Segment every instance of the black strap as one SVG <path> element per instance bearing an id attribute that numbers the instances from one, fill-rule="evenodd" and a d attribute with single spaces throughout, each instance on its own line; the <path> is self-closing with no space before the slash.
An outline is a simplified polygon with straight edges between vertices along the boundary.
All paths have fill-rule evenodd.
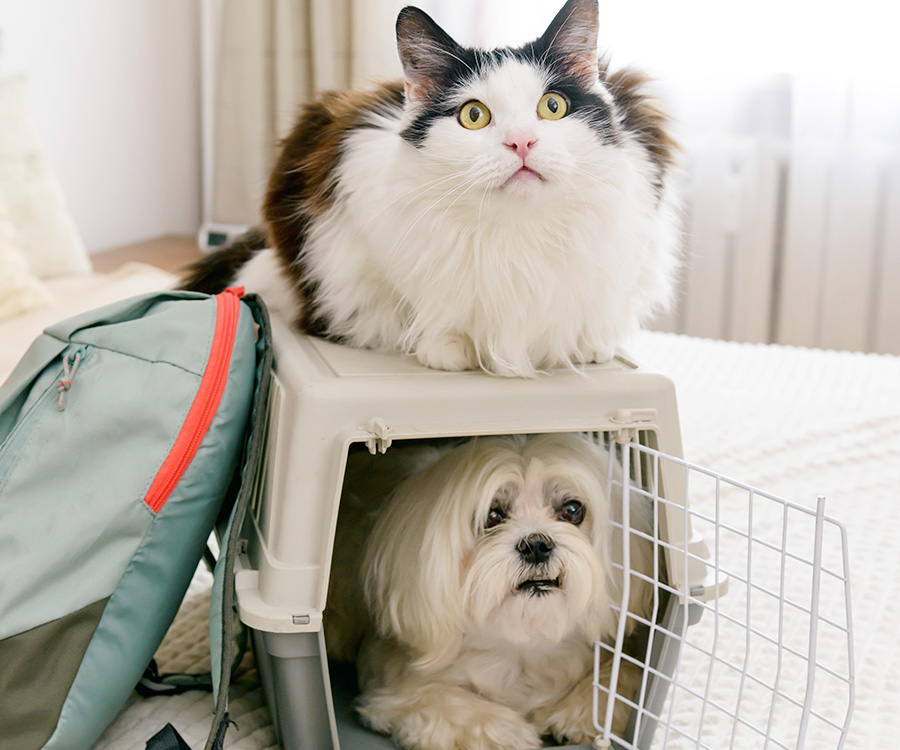
<path id="1" fill-rule="evenodd" d="M 253 293 L 241 298 L 249 306 L 259 327 L 258 345 L 260 349 L 257 366 L 257 388 L 252 409 L 251 428 L 241 472 L 241 485 L 236 501 L 231 529 L 226 548 L 219 553 L 225 555 L 224 584 L 222 607 L 223 626 L 222 633 L 221 671 L 213 725 L 204 750 L 221 750 L 224 746 L 224 737 L 229 725 L 233 724 L 227 713 L 228 696 L 234 652 L 234 565 L 238 552 L 244 519 L 255 489 L 255 479 L 261 463 L 264 444 L 273 357 L 271 331 L 268 313 L 260 298 Z"/>
<path id="2" fill-rule="evenodd" d="M 154 658 L 149 664 L 135 688 L 139 695 L 146 698 L 162 695 L 175 695 L 191 690 L 202 690 L 211 692 L 213 688 L 211 673 L 192 674 L 188 673 L 175 673 L 160 675 L 157 664 Z"/>
<path id="3" fill-rule="evenodd" d="M 216 563 L 216 559 L 215 555 L 209 545 L 207 544 L 205 548 L 203 556 L 203 560 L 209 571 L 211 572 L 214 570 Z"/>
<path id="4" fill-rule="evenodd" d="M 147 741 L 145 750 L 192 750 L 177 731 L 171 724 L 167 724 L 164 728 Z"/>
<path id="5" fill-rule="evenodd" d="M 221 722 L 216 729 L 215 736 L 212 743 L 212 750 L 224 750 L 224 744 L 225 734 L 229 726 L 234 725 L 237 729 L 237 724 L 231 720 L 227 711 L 226 710 Z"/>

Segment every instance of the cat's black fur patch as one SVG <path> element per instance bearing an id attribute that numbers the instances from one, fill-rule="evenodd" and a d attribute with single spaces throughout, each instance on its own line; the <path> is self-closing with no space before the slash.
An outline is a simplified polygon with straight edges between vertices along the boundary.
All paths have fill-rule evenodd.
<path id="1" fill-rule="evenodd" d="M 406 129 L 401 132 L 401 136 L 412 145 L 418 148 L 422 147 L 432 124 L 438 119 L 446 117 L 456 117 L 457 108 L 444 104 L 428 102 Z"/>
<path id="2" fill-rule="evenodd" d="M 569 106 L 566 117 L 576 117 L 588 124 L 605 145 L 617 145 L 619 141 L 614 125 L 613 114 L 608 104 L 599 94 L 586 88 L 580 77 L 570 72 L 564 59 L 542 45 L 544 40 L 540 39 L 535 42 L 510 51 L 510 55 L 516 59 L 543 69 L 550 73 L 546 91 L 559 92 L 565 96 Z"/>
<path id="3" fill-rule="evenodd" d="M 266 232 L 259 228 L 254 228 L 239 237 L 232 243 L 205 256 L 187 269 L 188 274 L 178 287 L 183 290 L 203 292 L 209 294 L 217 294 L 233 283 L 241 267 L 252 258 L 257 251 L 266 247 L 267 241 Z"/>

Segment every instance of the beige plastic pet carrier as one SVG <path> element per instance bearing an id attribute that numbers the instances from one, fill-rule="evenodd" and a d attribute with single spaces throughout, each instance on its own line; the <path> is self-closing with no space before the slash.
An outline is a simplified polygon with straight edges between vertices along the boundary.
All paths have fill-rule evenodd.
<path id="1" fill-rule="evenodd" d="M 621 356 L 608 363 L 554 372 L 532 379 L 501 378 L 478 372 L 449 373 L 425 369 L 408 358 L 352 349 L 293 333 L 278 319 L 273 320 L 275 362 L 266 458 L 257 481 L 257 495 L 243 532 L 244 553 L 238 560 L 236 582 L 239 617 L 251 630 L 269 707 L 284 750 L 395 748 L 390 740 L 359 727 L 351 706 L 355 688 L 341 673 L 329 674 L 322 625 L 343 478 L 353 443 L 364 443 L 372 453 L 386 452 L 394 441 L 483 435 L 564 432 L 593 434 L 625 471 L 609 471 L 611 491 L 643 494 L 654 508 L 654 609 L 651 617 L 640 619 L 644 643 L 641 660 L 623 653 L 624 616 L 617 643 L 597 643 L 595 664 L 604 649 L 613 653 L 613 675 L 604 685 L 595 680 L 594 703 L 597 748 L 816 749 L 843 747 L 853 702 L 853 667 L 846 548 L 843 527 L 825 515 L 823 503 L 812 509 L 776 498 L 683 461 L 675 388 L 669 379 Z M 625 658 L 643 667 L 643 680 L 635 698 L 616 694 L 617 671 Z M 623 737 L 611 733 L 613 700 L 629 704 L 632 718 Z M 756 580 L 753 561 L 772 554 L 780 558 L 776 580 Z M 627 515 L 621 531 L 625 545 L 639 532 L 628 528 Z M 606 713 L 598 711 L 602 694 L 612 695 Z"/>

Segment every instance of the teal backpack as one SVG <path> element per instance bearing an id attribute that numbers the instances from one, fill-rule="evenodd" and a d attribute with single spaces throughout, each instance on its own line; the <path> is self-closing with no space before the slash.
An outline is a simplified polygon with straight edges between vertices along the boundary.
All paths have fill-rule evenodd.
<path id="1" fill-rule="evenodd" d="M 242 513 L 261 450 L 261 430 L 249 426 L 263 423 L 271 355 L 267 314 L 259 299 L 238 289 L 213 296 L 189 292 L 169 292 L 140 296 L 52 325 L 35 341 L 0 391 L 0 750 L 89 750 L 116 715 L 145 671 L 177 611 L 218 518 Z M 214 638 L 213 683 L 227 685 L 231 668 L 233 560 L 223 553 L 216 568 L 211 622 Z M 227 689 L 218 691 L 217 716 L 207 747 L 221 744 L 227 724 Z M 226 535 L 221 549 L 234 547 Z"/>

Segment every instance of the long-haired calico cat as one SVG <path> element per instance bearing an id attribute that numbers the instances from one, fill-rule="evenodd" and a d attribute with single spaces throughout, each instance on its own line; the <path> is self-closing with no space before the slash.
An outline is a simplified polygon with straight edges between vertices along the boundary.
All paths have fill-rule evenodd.
<path id="1" fill-rule="evenodd" d="M 452 370 L 480 367 L 503 376 L 528 376 L 543 368 L 608 360 L 622 341 L 668 300 L 677 254 L 677 228 L 670 183 L 675 145 L 667 131 L 668 120 L 643 90 L 645 78 L 630 71 L 612 73 L 597 55 L 598 11 L 596 0 L 568 0 L 541 37 L 521 47 L 486 51 L 461 47 L 421 10 L 407 6 L 397 17 L 397 41 L 405 79 L 376 89 L 328 93 L 303 108 L 294 130 L 283 142 L 263 206 L 265 227 L 195 265 L 184 287 L 212 293 L 233 282 L 260 293 L 272 309 L 294 321 L 300 329 L 360 347 L 409 352 L 430 367 Z"/>

